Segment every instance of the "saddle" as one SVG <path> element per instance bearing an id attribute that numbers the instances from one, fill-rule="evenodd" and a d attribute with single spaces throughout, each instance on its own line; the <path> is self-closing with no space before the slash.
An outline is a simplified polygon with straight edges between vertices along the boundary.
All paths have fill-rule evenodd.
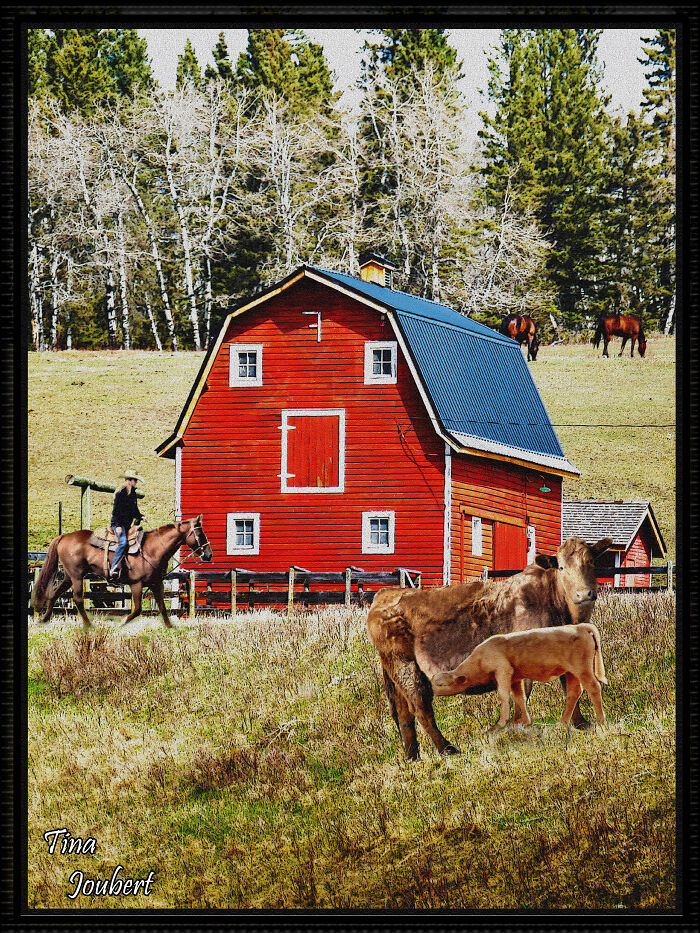
<path id="1" fill-rule="evenodd" d="M 92 533 L 88 543 L 104 551 L 104 560 L 105 576 L 108 576 L 109 558 L 109 551 L 116 551 L 117 541 L 117 537 L 110 526 L 106 526 Z M 134 526 L 127 531 L 127 554 L 136 554 L 141 550 L 142 540 L 145 533 L 144 529 L 137 526 Z"/>

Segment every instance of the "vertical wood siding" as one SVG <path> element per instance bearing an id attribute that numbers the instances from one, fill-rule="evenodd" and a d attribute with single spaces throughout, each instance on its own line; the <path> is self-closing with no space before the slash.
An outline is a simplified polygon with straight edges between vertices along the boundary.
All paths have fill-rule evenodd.
<path id="1" fill-rule="evenodd" d="M 622 562 L 622 566 L 649 566 L 651 562 L 651 549 L 648 535 L 644 534 L 644 524 L 635 537 Z M 651 574 L 620 574 L 620 586 L 630 586 L 651 587 Z"/>
<path id="2" fill-rule="evenodd" d="M 374 310 L 307 280 L 232 320 L 183 438 L 181 500 L 184 517 L 204 512 L 204 526 L 215 555 L 207 570 L 227 570 L 233 567 L 257 570 L 282 570 L 293 564 L 313 570 L 337 570 L 351 564 L 367 570 L 406 567 L 423 571 L 423 585 L 441 584 L 443 555 L 444 444 L 436 435 L 399 349 L 398 378 L 396 385 L 364 385 L 364 344 L 366 340 L 395 340 L 390 324 Z M 345 493 L 281 493 L 281 411 L 295 408 L 346 410 Z M 263 384 L 259 387 L 229 387 L 229 346 L 232 341 L 263 345 Z M 226 555 L 226 515 L 230 512 L 260 512 L 260 554 L 256 555 Z M 362 512 L 371 510 L 396 512 L 396 540 L 394 554 L 362 554 Z M 301 311 L 321 311 L 321 343 L 317 342 L 316 320 Z M 318 462 L 308 463 L 310 473 L 330 468 L 320 452 Z M 323 426 L 332 434 L 338 427 Z"/>
<path id="3" fill-rule="evenodd" d="M 540 492 L 541 476 L 512 464 L 484 460 L 466 455 L 454 455 L 452 466 L 452 559 L 451 570 L 453 583 L 475 578 L 481 574 L 483 567 L 490 569 L 509 569 L 494 566 L 493 521 L 514 523 L 524 528 L 528 525 L 534 525 L 536 530 L 536 548 L 538 553 L 553 554 L 561 543 L 561 478 L 547 475 L 548 494 Z M 472 515 L 482 516 L 483 555 L 479 556 L 472 555 Z"/>

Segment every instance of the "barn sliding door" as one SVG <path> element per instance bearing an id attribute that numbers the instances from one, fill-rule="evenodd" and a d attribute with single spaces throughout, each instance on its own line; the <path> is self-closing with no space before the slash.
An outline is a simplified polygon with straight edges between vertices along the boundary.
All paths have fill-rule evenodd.
<path id="1" fill-rule="evenodd" d="M 525 527 L 502 522 L 494 521 L 493 526 L 493 570 L 521 570 L 527 565 L 527 533 Z"/>
<path id="2" fill-rule="evenodd" d="M 340 492 L 344 491 L 345 441 L 345 411 L 341 409 L 293 409 L 282 412 L 282 451 L 281 490 L 288 492 Z"/>

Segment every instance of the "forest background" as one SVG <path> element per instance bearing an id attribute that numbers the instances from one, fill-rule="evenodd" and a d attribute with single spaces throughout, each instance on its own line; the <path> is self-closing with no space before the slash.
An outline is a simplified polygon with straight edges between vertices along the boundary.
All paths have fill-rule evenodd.
<path id="1" fill-rule="evenodd" d="M 582 339 L 603 312 L 632 311 L 649 331 L 673 332 L 675 316 L 675 32 L 650 30 L 640 59 L 646 78 L 639 113 L 611 114 L 598 57 L 599 29 L 504 29 L 489 58 L 488 112 L 481 113 L 477 147 L 467 140 L 460 63 L 444 29 L 376 29 L 363 46 L 356 107 L 344 105 L 321 47 L 299 29 L 249 29 L 246 49 L 233 62 L 222 33 L 204 70 L 189 39 L 178 59 L 176 87 L 165 90 L 155 81 L 145 40 L 133 29 L 33 29 L 28 31 L 28 259 L 30 344 L 36 350 L 82 348 L 205 349 L 230 307 L 306 263 L 357 275 L 363 250 L 379 250 L 396 264 L 395 287 L 444 303 L 493 327 L 512 310 L 532 314 L 545 338 Z"/>

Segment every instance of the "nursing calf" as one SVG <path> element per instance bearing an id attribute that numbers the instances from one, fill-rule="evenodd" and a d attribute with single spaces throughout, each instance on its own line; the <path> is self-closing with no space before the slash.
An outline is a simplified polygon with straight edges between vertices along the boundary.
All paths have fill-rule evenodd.
<path id="1" fill-rule="evenodd" d="M 432 678 L 432 687 L 435 695 L 444 696 L 460 693 L 471 687 L 489 684 L 495 681 L 501 705 L 500 719 L 490 730 L 502 729 L 509 719 L 509 696 L 512 691 L 515 707 L 515 722 L 530 726 L 531 720 L 527 711 L 523 679 L 545 682 L 564 675 L 566 679 L 566 704 L 561 720 L 568 726 L 576 703 L 585 688 L 593 702 L 598 723 L 602 725 L 605 721 L 601 698 L 601 684 L 607 684 L 602 656 L 600 635 L 596 626 L 590 623 L 546 629 L 539 629 L 492 636 L 477 646 L 471 654 L 454 670 L 436 674 Z"/>
<path id="2" fill-rule="evenodd" d="M 422 590 L 384 589 L 377 593 L 367 619 L 369 636 L 379 653 L 390 710 L 400 734 L 408 760 L 418 760 L 419 752 L 415 722 L 416 717 L 441 755 L 455 754 L 460 751 L 443 736 L 437 726 L 433 709 L 431 679 L 434 675 L 454 669 L 482 642 L 493 635 L 588 622 L 596 599 L 595 559 L 611 546 L 611 539 L 607 538 L 591 546 L 575 536 L 562 543 L 555 556 L 537 556 L 534 564 L 503 582 L 475 582 Z M 573 723 L 578 729 L 587 725 L 580 712 L 577 698 L 573 711 Z M 466 693 L 481 693 L 497 689 L 494 681 L 490 684 L 467 688 Z"/>

